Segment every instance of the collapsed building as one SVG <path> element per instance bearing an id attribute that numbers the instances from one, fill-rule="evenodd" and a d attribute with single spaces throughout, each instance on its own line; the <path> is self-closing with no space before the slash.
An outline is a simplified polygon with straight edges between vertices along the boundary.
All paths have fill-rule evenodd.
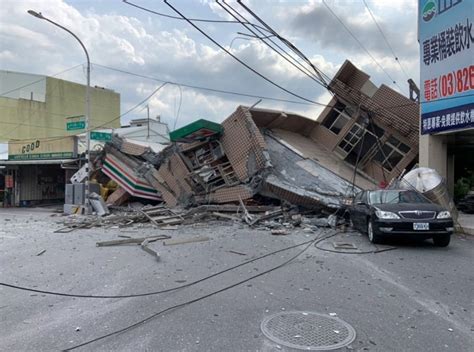
<path id="1" fill-rule="evenodd" d="M 241 202 L 256 197 L 317 209 L 336 209 L 340 206 L 343 196 L 355 190 L 352 183 L 323 166 L 314 158 L 305 154 L 278 136 L 270 129 L 272 120 L 276 127 L 277 121 L 282 121 L 282 112 L 240 106 L 221 125 L 204 120 L 199 120 L 172 133 L 171 140 L 175 142 L 159 153 L 155 153 L 148 148 L 124 141 L 116 136 L 105 146 L 101 170 L 121 186 L 108 199 L 109 203 L 119 202 L 124 199 L 125 194 L 156 200 L 163 200 L 168 207 L 197 205 L 215 203 Z M 297 115 L 290 115 L 285 128 L 291 133 L 307 130 L 306 126 L 315 122 Z"/>
<path id="2" fill-rule="evenodd" d="M 402 174 L 404 169 L 410 168 L 417 162 L 418 124 L 418 107 L 415 103 L 384 85 L 378 88 L 369 80 L 369 76 L 346 61 L 327 87 L 335 95 L 317 120 L 282 111 L 240 106 L 220 124 L 205 120 L 199 120 L 170 133 L 171 144 L 158 151 L 115 135 L 106 145 L 96 167 L 120 186 L 107 199 L 108 204 L 121 204 L 131 197 L 164 202 L 168 208 L 224 203 L 261 202 L 287 203 L 312 209 L 331 211 L 340 207 L 345 199 L 361 189 L 373 189 Z"/>

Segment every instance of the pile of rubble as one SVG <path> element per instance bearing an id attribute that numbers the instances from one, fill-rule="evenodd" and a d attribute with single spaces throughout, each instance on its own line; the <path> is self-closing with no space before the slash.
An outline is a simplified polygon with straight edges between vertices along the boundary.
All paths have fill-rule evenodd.
<path id="1" fill-rule="evenodd" d="M 77 229 L 84 229 L 96 227 L 113 228 L 124 228 L 132 226 L 140 227 L 147 223 L 164 230 L 177 230 L 179 225 L 189 225 L 212 221 L 231 221 L 235 223 L 244 223 L 253 228 L 272 231 L 273 234 L 286 234 L 286 229 L 292 229 L 296 227 L 311 228 L 336 226 L 336 218 L 334 214 L 324 217 L 320 214 L 313 214 L 309 211 L 302 211 L 300 207 L 290 206 L 277 206 L 245 205 L 242 201 L 241 205 L 202 205 L 188 209 L 178 208 L 170 209 L 163 205 L 153 206 L 147 205 L 137 209 L 111 206 L 113 214 L 103 217 L 69 217 L 64 222 L 64 226 L 54 232 L 63 233 L 71 232 Z M 338 214 L 343 216 L 343 211 Z"/>

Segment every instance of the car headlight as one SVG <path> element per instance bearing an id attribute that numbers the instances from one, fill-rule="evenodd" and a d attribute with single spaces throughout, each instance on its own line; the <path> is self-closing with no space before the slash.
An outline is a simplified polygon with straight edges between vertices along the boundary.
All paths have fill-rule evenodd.
<path id="1" fill-rule="evenodd" d="M 442 211 L 437 215 L 437 219 L 446 219 L 451 218 L 451 215 L 449 211 Z"/>
<path id="2" fill-rule="evenodd" d="M 395 213 L 386 211 L 378 210 L 375 213 L 378 218 L 383 219 L 400 219 L 400 217 Z"/>

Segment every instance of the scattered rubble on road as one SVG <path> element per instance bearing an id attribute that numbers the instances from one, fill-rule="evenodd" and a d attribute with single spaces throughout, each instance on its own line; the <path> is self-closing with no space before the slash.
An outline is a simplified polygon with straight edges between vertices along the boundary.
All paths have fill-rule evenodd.
<path id="1" fill-rule="evenodd" d="M 308 228 L 329 227 L 331 217 L 324 213 L 317 213 L 293 206 L 267 206 L 251 205 L 243 206 L 226 204 L 228 205 L 204 205 L 188 209 L 177 208 L 170 209 L 163 206 L 145 206 L 137 209 L 111 208 L 111 215 L 100 217 L 94 216 L 72 215 L 66 217 L 62 223 L 63 227 L 59 228 L 55 233 L 67 233 L 79 229 L 86 229 L 98 227 L 122 229 L 133 226 L 152 226 L 164 230 L 177 230 L 179 226 L 206 223 L 212 221 L 241 223 L 253 228 L 272 230 L 273 234 L 284 235 L 290 229 L 299 227 Z M 127 243 L 128 237 L 121 235 L 124 239 L 116 244 Z"/>

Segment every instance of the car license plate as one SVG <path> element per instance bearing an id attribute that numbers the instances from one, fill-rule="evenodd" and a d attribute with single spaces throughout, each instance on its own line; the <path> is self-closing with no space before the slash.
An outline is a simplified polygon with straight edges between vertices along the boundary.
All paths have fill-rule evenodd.
<path id="1" fill-rule="evenodd" d="M 413 229 L 416 230 L 429 230 L 429 223 L 413 223 Z"/>

